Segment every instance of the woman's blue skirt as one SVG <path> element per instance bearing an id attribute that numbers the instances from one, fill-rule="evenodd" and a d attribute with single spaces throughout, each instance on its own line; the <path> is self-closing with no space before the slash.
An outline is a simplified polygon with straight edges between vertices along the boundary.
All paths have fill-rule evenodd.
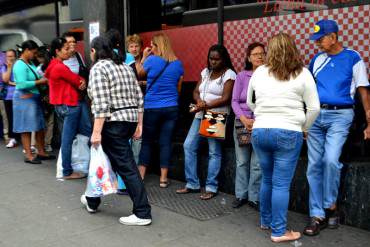
<path id="1" fill-rule="evenodd" d="M 39 131 L 45 129 L 45 124 L 44 115 L 41 104 L 40 95 L 38 94 L 32 94 L 26 91 L 22 90 L 15 90 L 13 98 L 13 131 L 16 133 L 21 133 Z"/>

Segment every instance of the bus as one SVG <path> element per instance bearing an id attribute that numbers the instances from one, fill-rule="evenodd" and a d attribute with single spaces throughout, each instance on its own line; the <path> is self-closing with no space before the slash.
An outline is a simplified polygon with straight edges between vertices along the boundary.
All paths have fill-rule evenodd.
<path id="1" fill-rule="evenodd" d="M 223 2 L 223 29 L 222 33 L 223 43 L 229 51 L 235 69 L 239 72 L 244 68 L 245 51 L 248 44 L 256 41 L 267 44 L 268 38 L 281 31 L 287 32 L 295 38 L 298 49 L 300 50 L 306 66 L 319 49 L 309 40 L 309 36 L 312 32 L 315 22 L 324 18 L 333 19 L 337 21 L 340 28 L 339 37 L 343 45 L 359 51 L 366 64 L 370 75 L 370 0 L 293 0 L 281 1 L 259 0 L 255 1 L 245 0 L 227 0 L 223 1 L 211 0 L 198 1 L 192 0 L 161 0 L 159 9 L 153 4 L 151 14 L 157 10 L 155 19 L 152 15 L 147 18 L 151 25 L 146 25 L 145 21 L 138 21 L 141 15 L 136 16 L 135 23 L 142 23 L 142 27 L 135 25 L 133 30 L 128 29 L 130 33 L 138 32 L 144 41 L 144 46 L 149 46 L 152 35 L 158 32 L 164 32 L 169 36 L 176 54 L 183 63 L 185 71 L 184 80 L 185 84 L 182 99 L 183 108 L 191 102 L 191 92 L 199 78 L 201 70 L 205 67 L 208 48 L 212 45 L 219 42 L 219 26 L 217 22 L 218 6 L 219 2 Z M 362 130 L 366 127 L 366 122 L 362 107 L 360 103 L 356 105 L 356 115 L 350 136 L 345 147 L 349 152 L 343 152 L 346 160 L 368 160 L 370 156 L 370 145 L 363 140 Z M 186 129 L 191 116 L 183 112 L 185 126 L 179 129 Z M 157 22 L 153 26 L 153 19 Z M 149 26 L 153 30 L 147 30 Z"/>

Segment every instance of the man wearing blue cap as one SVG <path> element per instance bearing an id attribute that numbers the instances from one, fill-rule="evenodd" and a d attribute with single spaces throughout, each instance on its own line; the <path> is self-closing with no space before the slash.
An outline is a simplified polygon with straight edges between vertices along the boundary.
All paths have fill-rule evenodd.
<path id="1" fill-rule="evenodd" d="M 365 64 L 358 52 L 344 47 L 338 42 L 338 26 L 335 21 L 323 19 L 315 24 L 314 32 L 310 37 L 321 50 L 311 61 L 309 68 L 315 79 L 320 100 L 321 108 L 320 114 L 313 125 L 309 130 L 307 141 L 308 149 L 308 162 L 307 177 L 310 189 L 309 198 L 309 207 L 311 220 L 304 230 L 304 234 L 311 236 L 319 234 L 320 230 L 326 227 L 333 228 L 337 228 L 339 224 L 339 220 L 336 203 L 337 199 L 340 180 L 341 169 L 343 165 L 339 160 L 343 146 L 347 138 L 354 115 L 354 95 L 357 88 L 360 93 L 365 112 L 368 125 L 364 132 L 365 139 L 370 139 L 370 106 L 367 89 L 369 83 Z"/>

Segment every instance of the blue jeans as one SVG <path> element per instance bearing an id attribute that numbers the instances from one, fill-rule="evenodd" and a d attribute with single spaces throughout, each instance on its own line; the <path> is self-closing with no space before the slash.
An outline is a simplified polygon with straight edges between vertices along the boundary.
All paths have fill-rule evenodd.
<path id="1" fill-rule="evenodd" d="M 197 159 L 198 149 L 200 142 L 202 138 L 199 134 L 199 130 L 201 119 L 194 118 L 194 119 L 183 146 L 184 146 L 185 160 L 185 176 L 187 181 L 186 188 L 193 189 L 200 189 L 200 184 L 199 179 L 197 173 Z M 221 167 L 222 151 L 222 144 L 220 140 L 215 139 L 211 138 L 207 138 L 209 147 L 209 157 L 208 170 L 206 184 L 206 191 L 216 193 L 218 189 L 218 184 L 217 177 L 219 173 Z"/>
<path id="2" fill-rule="evenodd" d="M 303 134 L 300 132 L 282 129 L 268 129 L 263 128 L 259 129 L 253 129 L 252 136 L 252 141 L 253 147 L 259 159 L 260 165 L 262 169 L 262 181 L 260 193 L 260 214 L 262 226 L 270 226 L 272 230 L 272 236 L 277 237 L 284 235 L 286 231 L 288 205 L 289 203 L 289 191 L 291 182 L 294 175 L 297 162 L 301 149 L 303 141 Z"/>
<path id="3" fill-rule="evenodd" d="M 169 107 L 150 109 L 145 109 L 144 112 L 143 127 L 142 144 L 139 157 L 139 164 L 146 166 L 150 165 L 151 159 L 152 145 L 157 141 L 159 142 L 160 150 L 160 168 L 169 168 L 171 165 L 172 141 L 173 132 L 178 118 L 179 112 L 178 107 L 176 106 L 174 107 Z"/>
<path id="4" fill-rule="evenodd" d="M 136 164 L 139 164 L 139 157 L 142 144 L 142 139 L 138 139 L 138 140 L 131 139 L 131 146 L 134 158 Z"/>
<path id="5" fill-rule="evenodd" d="M 308 148 L 308 162 L 307 177 L 310 189 L 309 198 L 309 208 L 311 217 L 325 217 L 325 208 L 329 208 L 336 203 L 340 181 L 341 169 L 343 165 L 339 160 L 342 150 L 342 148 L 347 138 L 354 115 L 354 111 L 351 109 L 342 109 L 340 110 L 321 110 L 319 115 L 313 125 L 309 130 L 307 142 Z"/>
<path id="6" fill-rule="evenodd" d="M 59 118 L 63 120 L 63 127 L 61 135 L 62 162 L 63 172 L 63 176 L 68 176 L 74 172 L 71 165 L 72 145 L 73 141 L 75 137 L 78 133 L 86 136 L 90 137 L 92 131 L 92 127 L 88 109 L 87 104 L 80 100 L 77 106 L 57 105 L 55 107 L 55 111 Z"/>
<path id="7" fill-rule="evenodd" d="M 250 144 L 246 146 L 239 146 L 237 138 L 236 130 L 234 127 L 234 141 L 235 145 L 236 165 L 235 188 L 235 194 L 236 198 L 241 199 L 247 199 L 250 201 L 255 202 L 259 201 L 259 194 L 262 174 L 260 166 L 258 162 L 257 156 L 253 150 L 252 145 Z"/>

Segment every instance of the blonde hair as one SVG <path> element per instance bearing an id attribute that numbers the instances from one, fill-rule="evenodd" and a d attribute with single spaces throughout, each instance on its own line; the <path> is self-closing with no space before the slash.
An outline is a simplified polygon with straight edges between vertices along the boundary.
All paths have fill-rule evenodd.
<path id="1" fill-rule="evenodd" d="M 142 46 L 143 48 L 143 42 L 141 38 L 138 34 L 132 34 L 134 35 L 130 35 L 126 37 L 126 48 L 128 48 L 129 44 L 134 43 L 139 44 L 141 48 Z"/>
<path id="2" fill-rule="evenodd" d="M 157 47 L 159 56 L 170 62 L 177 60 L 177 58 L 171 46 L 170 40 L 168 36 L 163 33 L 158 33 L 160 34 L 155 34 L 152 39 L 152 43 Z"/>
<path id="3" fill-rule="evenodd" d="M 295 78 L 302 72 L 304 65 L 299 52 L 292 37 L 285 33 L 281 32 L 270 39 L 268 46 L 267 57 L 267 61 L 266 65 L 269 69 L 269 73 L 279 80 L 286 81 L 292 78 Z"/>

